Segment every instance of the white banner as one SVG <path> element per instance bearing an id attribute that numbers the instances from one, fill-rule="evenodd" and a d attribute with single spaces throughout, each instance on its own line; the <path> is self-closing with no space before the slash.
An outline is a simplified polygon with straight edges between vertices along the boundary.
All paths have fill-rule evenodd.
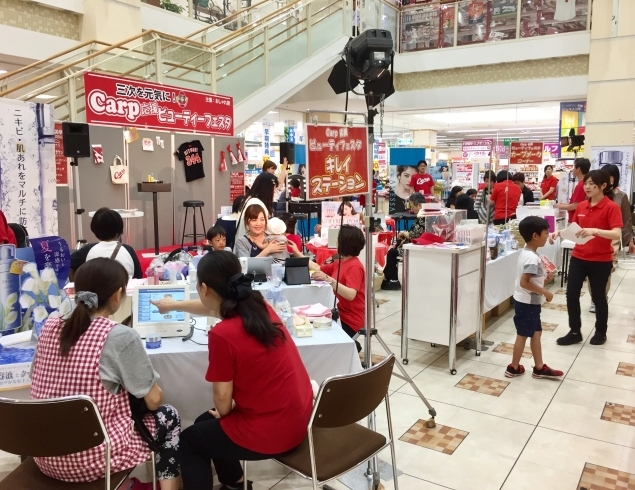
<path id="1" fill-rule="evenodd" d="M 601 168 L 609 164 L 614 164 L 620 169 L 620 180 L 619 187 L 629 198 L 629 202 L 631 198 L 632 173 L 634 161 L 634 149 L 632 145 L 626 145 L 622 146 L 593 146 L 591 149 L 591 163 L 593 169 Z"/>
<path id="2" fill-rule="evenodd" d="M 31 237 L 54 236 L 58 235 L 54 126 L 53 106 L 8 99 L 0 99 L 0 207 L 9 223 L 18 223 L 25 227 Z"/>

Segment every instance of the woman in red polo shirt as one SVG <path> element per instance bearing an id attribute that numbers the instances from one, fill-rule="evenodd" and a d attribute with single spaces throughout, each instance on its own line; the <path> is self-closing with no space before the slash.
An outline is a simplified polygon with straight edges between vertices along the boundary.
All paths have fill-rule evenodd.
<path id="1" fill-rule="evenodd" d="M 541 193 L 540 199 L 543 200 L 544 199 L 555 200 L 557 196 L 556 194 L 556 190 L 558 183 L 558 179 L 552 175 L 553 171 L 553 165 L 546 165 L 544 169 L 544 175 L 540 185 Z"/>
<path id="2" fill-rule="evenodd" d="M 494 207 L 494 218 L 493 223 L 496 225 L 506 224 L 510 219 L 516 219 L 516 212 L 522 193 L 520 187 L 513 183 L 509 172 L 502 170 L 497 175 L 497 182 L 494 186 L 490 199 L 491 203 Z"/>
<path id="3" fill-rule="evenodd" d="M 579 238 L 592 237 L 589 241 L 583 244 L 576 244 L 573 250 L 569 268 L 567 291 L 567 304 L 570 332 L 556 341 L 560 345 L 571 345 L 582 341 L 581 324 L 580 294 L 585 278 L 589 279 L 592 299 L 596 309 L 595 333 L 589 343 L 593 345 L 605 344 L 608 318 L 608 303 L 606 295 L 606 288 L 613 266 L 612 260 L 614 251 L 612 241 L 621 239 L 622 227 L 622 216 L 620 207 L 610 199 L 613 194 L 609 173 L 604 170 L 593 170 L 584 176 L 584 189 L 588 199 L 579 203 L 572 220 L 582 228 L 577 235 Z M 560 230 L 552 234 L 550 241 L 560 235 Z"/>
<path id="4" fill-rule="evenodd" d="M 342 328 L 351 338 L 355 336 L 359 330 L 365 327 L 365 300 L 366 296 L 365 277 L 365 269 L 358 257 L 365 245 L 365 237 L 360 229 L 350 225 L 343 225 L 340 231 L 338 239 L 338 251 L 340 259 L 330 264 L 326 264 L 321 267 L 314 263 L 309 264 L 311 269 L 320 269 L 312 275 L 313 279 L 327 281 L 337 293 L 338 306 Z M 361 345 L 355 340 L 358 352 L 361 352 Z"/>
<path id="5" fill-rule="evenodd" d="M 213 488 L 212 461 L 223 489 L 243 489 L 243 471 L 239 462 L 269 459 L 293 449 L 303 441 L 312 409 L 312 390 L 309 377 L 297 349 L 286 328 L 258 291 L 252 290 L 251 281 L 242 274 L 238 258 L 230 252 L 217 251 L 207 254 L 200 262 L 197 271 L 197 289 L 202 305 L 213 315 L 223 319 L 209 331 L 209 366 L 205 378 L 213 384 L 214 408 L 199 417 L 181 436 L 182 477 L 185 490 L 209 490 Z"/>

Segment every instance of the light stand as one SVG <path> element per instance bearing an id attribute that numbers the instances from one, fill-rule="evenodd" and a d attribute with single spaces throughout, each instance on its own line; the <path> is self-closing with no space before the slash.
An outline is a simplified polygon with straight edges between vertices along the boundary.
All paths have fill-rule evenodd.
<path id="1" fill-rule="evenodd" d="M 73 170 L 73 175 L 75 195 L 74 197 L 75 201 L 75 212 L 77 236 L 76 246 L 76 250 L 81 249 L 87 242 L 87 240 L 83 239 L 82 222 L 82 214 L 86 211 L 81 206 L 80 190 L 79 171 L 78 169 L 79 165 L 77 157 L 73 157 L 70 164 Z"/>

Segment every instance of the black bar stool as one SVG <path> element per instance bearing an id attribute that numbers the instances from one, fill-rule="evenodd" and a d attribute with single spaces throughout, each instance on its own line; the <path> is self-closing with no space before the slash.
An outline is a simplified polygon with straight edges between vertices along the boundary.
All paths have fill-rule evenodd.
<path id="1" fill-rule="evenodd" d="M 204 202 L 199 200 L 189 200 L 183 202 L 183 206 L 185 209 L 185 216 L 183 229 L 182 240 L 181 246 L 183 247 L 184 243 L 186 237 L 192 237 L 195 245 L 197 242 L 197 237 L 200 236 L 204 239 L 206 235 L 206 231 L 202 209 Z M 193 234 L 185 234 L 187 220 L 188 210 L 190 207 L 193 211 Z M 197 233 L 196 212 L 196 208 L 198 208 L 200 212 L 200 216 L 202 223 L 203 229 L 203 233 Z"/>
<path id="2" fill-rule="evenodd" d="M 296 220 L 298 230 L 301 234 L 303 244 L 307 242 L 310 238 L 309 221 L 309 215 L 302 213 L 294 213 L 293 215 Z"/>

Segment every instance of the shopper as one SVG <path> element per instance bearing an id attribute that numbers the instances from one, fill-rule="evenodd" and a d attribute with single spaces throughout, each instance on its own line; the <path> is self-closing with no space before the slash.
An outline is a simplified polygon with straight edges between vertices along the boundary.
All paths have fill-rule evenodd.
<path id="1" fill-rule="evenodd" d="M 478 215 L 474 208 L 475 206 L 475 200 L 478 193 L 476 189 L 470 189 L 463 194 L 459 195 L 456 200 L 455 209 L 460 210 L 467 210 L 467 219 L 478 219 Z"/>
<path id="2" fill-rule="evenodd" d="M 464 193 L 463 188 L 464 187 L 459 186 L 455 186 L 451 188 L 450 194 L 445 203 L 446 208 L 454 209 L 456 208 L 456 204 L 457 198 L 463 194 Z"/>
<path id="3" fill-rule="evenodd" d="M 530 345 L 535 364 L 533 368 L 532 378 L 558 378 L 563 376 L 563 372 L 552 369 L 543 363 L 541 344 L 541 305 L 544 297 L 547 302 L 551 302 L 554 294 L 544 288 L 544 284 L 550 282 L 554 278 L 554 273 L 547 274 L 543 268 L 537 248 L 543 247 L 549 237 L 549 224 L 544 218 L 533 216 L 528 216 L 519 223 L 519 231 L 526 243 L 519 255 L 515 290 L 513 295 L 515 312 L 514 319 L 517 335 L 513 350 L 512 361 L 508 366 L 505 372 L 505 377 L 516 377 L 525 374 L 525 368 L 520 362 L 528 338 L 530 338 Z"/>
<path id="4" fill-rule="evenodd" d="M 235 198 L 232 204 L 232 213 L 226 216 L 222 216 L 216 221 L 215 226 L 220 226 L 224 228 L 226 232 L 226 246 L 233 249 L 235 241 L 237 225 L 237 222 L 240 216 L 240 211 L 245 198 L 244 194 Z"/>
<path id="5" fill-rule="evenodd" d="M 304 439 L 312 409 L 312 390 L 310 380 L 295 344 L 279 318 L 265 302 L 261 294 L 251 289 L 251 282 L 242 274 L 239 260 L 229 252 L 214 252 L 203 257 L 197 270 L 197 290 L 203 307 L 211 314 L 223 319 L 210 330 L 208 338 L 209 364 L 205 377 L 213 386 L 214 407 L 196 419 L 195 424 L 183 431 L 181 439 L 181 464 L 184 490 L 209 490 L 213 488 L 212 461 L 223 489 L 243 489 L 243 471 L 239 462 L 271 459 L 298 446 Z M 248 488 L 252 490 L 252 482 L 248 482 Z"/>
<path id="6" fill-rule="evenodd" d="M 91 221 L 91 230 L 100 242 L 93 244 L 88 244 L 71 254 L 71 281 L 79 267 L 87 261 L 98 257 L 113 258 L 122 264 L 131 278 L 138 279 L 143 278 L 140 262 L 134 249 L 130 245 L 119 243 L 124 230 L 124 221 L 117 211 L 104 207 L 96 211 Z"/>
<path id="7" fill-rule="evenodd" d="M 479 222 L 482 224 L 493 223 L 494 215 L 494 207 L 490 202 L 489 197 L 491 194 L 491 190 L 496 181 L 496 174 L 490 170 L 486 170 L 483 177 L 484 185 L 482 188 L 479 184 L 479 189 L 475 199 L 474 208 L 478 215 Z"/>
<path id="8" fill-rule="evenodd" d="M 545 199 L 554 200 L 558 197 L 556 191 L 558 184 L 558 180 L 553 174 L 553 165 L 546 165 L 544 168 L 544 175 L 540 185 L 541 193 L 540 199 L 543 200 Z"/>
<path id="9" fill-rule="evenodd" d="M 314 270 L 313 279 L 327 281 L 336 292 L 342 328 L 351 338 L 355 337 L 357 332 L 365 326 L 365 302 L 366 298 L 365 269 L 358 257 L 365 245 L 365 237 L 359 228 L 349 225 L 343 225 L 340 231 L 338 239 L 338 249 L 339 259 L 330 264 L 326 264 L 320 267 L 313 262 L 309 266 Z M 361 352 L 361 345 L 355 340 L 358 352 Z"/>
<path id="10" fill-rule="evenodd" d="M 293 199 L 299 199 L 301 196 L 301 183 L 299 179 L 295 178 L 289 181 L 290 191 L 290 197 Z"/>
<path id="11" fill-rule="evenodd" d="M 80 395 L 90 396 L 95 402 L 104 420 L 105 430 L 111 440 L 111 473 L 128 470 L 148 460 L 151 451 L 138 430 L 134 430 L 130 400 L 143 399 L 149 411 L 143 418 L 144 424 L 159 446 L 156 469 L 162 490 L 176 490 L 179 471 L 178 457 L 180 422 L 178 414 L 172 406 L 162 404 L 162 392 L 157 383 L 159 376 L 154 370 L 139 334 L 134 330 L 107 319 L 118 311 L 125 298 L 128 275 L 124 267 L 117 261 L 106 258 L 96 258 L 87 262 L 78 269 L 75 279 L 76 306 L 70 317 L 48 319 L 42 328 L 32 369 L 31 398 L 40 399 Z M 105 476 L 104 449 L 103 445 L 74 454 L 34 459 L 42 473 L 53 478 L 69 482 L 90 482 Z M 133 488 L 148 489 L 147 485 L 134 484 Z M 56 423 L 53 416 L 50 423 Z"/>
<path id="12" fill-rule="evenodd" d="M 521 172 L 517 172 L 512 176 L 512 180 L 521 190 L 521 204 L 534 203 L 534 195 L 532 190 L 528 188 L 525 184 L 525 175 Z"/>
<path id="13" fill-rule="evenodd" d="M 246 208 L 252 205 L 259 205 L 263 210 L 267 218 L 274 216 L 274 192 L 278 184 L 278 178 L 270 172 L 263 172 L 257 176 L 248 194 L 243 202 L 237 222 L 237 227 L 236 236 L 240 237 L 245 234 L 244 217 L 243 215 Z"/>
<path id="14" fill-rule="evenodd" d="M 413 192 L 419 192 L 427 196 L 433 196 L 434 181 L 431 175 L 427 173 L 427 164 L 425 160 L 418 161 L 417 167 L 418 173 L 411 176 L 410 186 Z"/>
<path id="15" fill-rule="evenodd" d="M 579 204 L 584 201 L 586 197 L 584 185 L 584 179 L 590 170 L 591 165 L 589 160 L 586 158 L 575 158 L 574 168 L 572 172 L 573 176 L 578 180 L 577 184 L 568 203 L 559 203 L 555 204 L 555 208 L 568 211 L 568 219 L 569 223 L 573 222 L 574 213 Z"/>
<path id="16" fill-rule="evenodd" d="M 567 289 L 567 304 L 570 332 L 556 342 L 560 345 L 569 345 L 582 342 L 581 325 L 580 294 L 585 278 L 589 280 L 592 300 L 596 309 L 595 333 L 589 342 L 593 345 L 601 345 L 606 342 L 607 324 L 609 310 L 606 294 L 606 288 L 613 265 L 613 240 L 619 240 L 622 234 L 622 217 L 620 207 L 611 200 L 612 192 L 609 173 L 604 170 L 593 170 L 584 176 L 584 190 L 588 198 L 577 205 L 573 220 L 582 228 L 576 235 L 581 238 L 592 237 L 589 241 L 583 244 L 575 244 L 569 266 Z M 560 230 L 551 235 L 551 242 L 560 235 Z"/>
<path id="17" fill-rule="evenodd" d="M 394 246 L 388 250 L 384 270 L 384 279 L 381 286 L 381 290 L 401 290 L 401 284 L 398 277 L 398 258 L 403 255 L 403 246 L 412 240 L 417 238 L 425 232 L 425 217 L 417 217 L 409 231 L 402 231 L 397 236 L 397 240 Z M 425 197 L 421 194 L 415 193 L 410 196 L 409 200 L 410 208 L 416 216 L 425 202 Z"/>
<path id="18" fill-rule="evenodd" d="M 273 174 L 277 171 L 277 167 L 276 163 L 271 160 L 266 160 L 263 164 L 262 168 L 262 172 L 265 173 L 269 173 Z"/>
<path id="19" fill-rule="evenodd" d="M 225 250 L 232 251 L 228 246 L 227 248 L 226 236 L 226 232 L 224 228 L 220 226 L 214 226 L 208 230 L 206 234 L 206 238 L 211 248 L 216 251 L 221 250 Z"/>
<path id="20" fill-rule="evenodd" d="M 498 225 L 507 223 L 509 220 L 516 219 L 516 212 L 522 193 L 519 187 L 511 181 L 511 174 L 503 169 L 498 174 L 496 178 L 497 182 L 492 191 L 490 199 L 491 204 L 494 208 L 494 217 L 493 224 Z"/>
<path id="21" fill-rule="evenodd" d="M 268 218 L 260 205 L 256 204 L 252 204 L 247 207 L 242 214 L 246 233 L 236 238 L 234 249 L 234 253 L 239 257 L 266 257 L 270 255 L 278 254 L 286 251 L 286 243 L 274 242 L 265 243 Z"/>
<path id="22" fill-rule="evenodd" d="M 390 212 L 393 213 L 402 212 L 406 212 L 406 206 L 409 197 L 412 193 L 411 180 L 416 171 L 414 167 L 401 165 L 396 167 L 396 181 L 391 193 L 390 198 L 395 200 L 391 204 Z"/>

